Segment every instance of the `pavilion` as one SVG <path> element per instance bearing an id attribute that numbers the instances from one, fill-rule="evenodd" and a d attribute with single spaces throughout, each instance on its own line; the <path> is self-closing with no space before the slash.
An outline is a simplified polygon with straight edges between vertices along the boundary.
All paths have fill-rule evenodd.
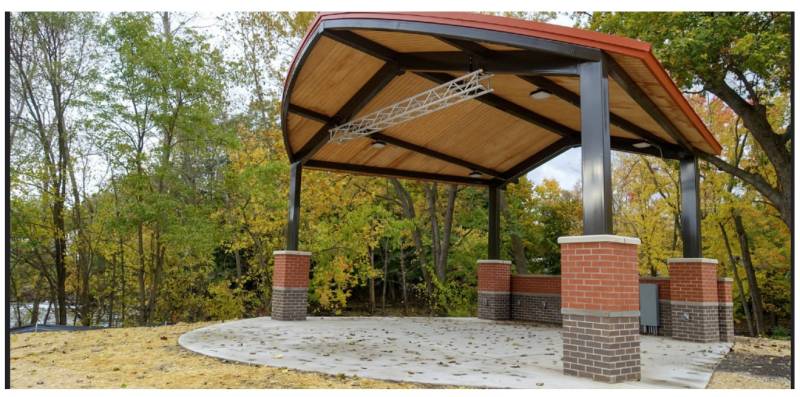
<path id="1" fill-rule="evenodd" d="M 611 382 L 640 379 L 638 239 L 614 235 L 612 218 L 611 149 L 649 155 L 680 161 L 682 258 L 670 259 L 670 277 L 664 287 L 665 317 L 674 338 L 701 341 L 725 340 L 732 336 L 729 281 L 717 279 L 716 260 L 702 258 L 697 152 L 719 154 L 722 149 L 652 53 L 649 43 L 585 30 L 501 17 L 464 13 L 325 13 L 315 19 L 291 65 L 284 87 L 281 116 L 284 141 L 291 165 L 286 251 L 275 251 L 272 318 L 278 320 L 305 320 L 310 253 L 297 250 L 303 168 L 484 186 L 489 196 L 488 256 L 479 260 L 479 318 L 512 319 L 513 285 L 511 263 L 500 259 L 499 192 L 525 174 L 572 147 L 582 147 L 583 236 L 561 237 L 562 273 L 554 290 L 559 297 L 555 313 L 563 325 L 564 373 Z"/>

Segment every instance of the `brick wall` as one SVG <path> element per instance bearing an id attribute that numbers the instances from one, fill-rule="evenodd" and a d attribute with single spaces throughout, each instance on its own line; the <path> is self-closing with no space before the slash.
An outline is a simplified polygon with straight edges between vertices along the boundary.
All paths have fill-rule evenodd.
<path id="1" fill-rule="evenodd" d="M 561 277 L 556 275 L 512 275 L 511 280 L 511 319 L 516 320 L 561 324 L 562 320 L 561 313 Z"/>
<path id="2" fill-rule="evenodd" d="M 555 275 L 511 275 L 511 319 L 515 320 L 545 322 L 558 324 L 562 323 L 561 308 L 561 276 Z M 659 295 L 659 325 L 658 336 L 671 336 L 671 329 L 672 317 L 671 308 L 670 281 L 669 277 L 656 277 L 644 276 L 639 278 L 640 283 L 658 285 Z"/>
<path id="3" fill-rule="evenodd" d="M 307 291 L 309 280 L 310 261 L 311 253 L 298 251 L 274 251 L 272 310 L 271 317 L 275 320 L 291 321 L 296 320 L 305 320 L 307 312 Z"/>

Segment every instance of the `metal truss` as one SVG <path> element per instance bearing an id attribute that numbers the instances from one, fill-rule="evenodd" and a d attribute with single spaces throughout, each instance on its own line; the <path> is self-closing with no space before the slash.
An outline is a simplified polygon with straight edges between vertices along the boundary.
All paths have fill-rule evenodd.
<path id="1" fill-rule="evenodd" d="M 385 129 L 455 105 L 459 103 L 493 92 L 492 88 L 482 83 L 494 75 L 480 69 L 440 85 L 357 119 L 329 129 L 331 142 L 341 143 L 357 138 L 367 136 Z"/>

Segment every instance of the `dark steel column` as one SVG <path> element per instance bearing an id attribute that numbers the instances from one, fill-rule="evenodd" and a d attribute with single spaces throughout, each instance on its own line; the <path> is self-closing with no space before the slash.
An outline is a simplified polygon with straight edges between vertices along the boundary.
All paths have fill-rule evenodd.
<path id="1" fill-rule="evenodd" d="M 611 161 L 608 92 L 608 77 L 605 62 L 595 62 L 583 63 L 580 68 L 581 141 L 582 153 L 582 188 L 584 235 L 607 234 L 613 234 L 612 208 L 611 171 Z"/>
<path id="2" fill-rule="evenodd" d="M 699 175 L 697 161 L 696 157 L 691 155 L 681 158 L 680 163 L 681 212 L 681 232 L 683 243 L 683 257 L 688 258 L 702 258 L 701 231 L 701 225 L 699 179 Z"/>
<path id="3" fill-rule="evenodd" d="M 286 250 L 298 250 L 299 240 L 299 227 L 300 205 L 301 187 L 302 165 L 299 161 L 291 164 L 290 173 L 289 199 L 288 222 L 286 240 Z"/>
<path id="4" fill-rule="evenodd" d="M 488 259 L 500 259 L 500 221 L 499 196 L 501 193 L 499 188 L 494 186 L 489 186 L 488 234 Z"/>

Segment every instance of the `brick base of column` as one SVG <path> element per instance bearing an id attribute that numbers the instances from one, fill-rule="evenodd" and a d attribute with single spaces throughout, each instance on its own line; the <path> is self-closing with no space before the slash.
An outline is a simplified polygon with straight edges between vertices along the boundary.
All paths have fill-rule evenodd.
<path id="1" fill-rule="evenodd" d="M 719 340 L 722 342 L 734 342 L 733 304 L 725 304 L 721 303 L 718 307 L 719 313 Z"/>
<path id="2" fill-rule="evenodd" d="M 272 309 L 271 318 L 275 320 L 288 321 L 305 320 L 307 314 L 309 273 L 311 253 L 299 251 L 274 251 L 273 287 L 272 296 Z"/>
<path id="3" fill-rule="evenodd" d="M 478 317 L 482 319 L 495 320 L 507 320 L 511 318 L 511 297 L 510 293 L 511 285 L 511 262 L 499 260 L 478 260 Z"/>
<path id="4" fill-rule="evenodd" d="M 492 320 L 506 320 L 510 319 L 510 294 L 499 292 L 478 292 L 478 298 L 479 302 L 478 307 L 478 318 Z"/>
<path id="5" fill-rule="evenodd" d="M 562 312 L 563 324 L 562 336 L 564 352 L 563 359 L 563 368 L 564 374 L 581 377 L 590 378 L 596 381 L 615 383 L 627 381 L 637 381 L 641 379 L 641 368 L 639 325 L 639 318 L 638 313 L 633 316 L 622 316 L 618 317 L 606 315 L 578 314 L 572 311 Z"/>
<path id="6" fill-rule="evenodd" d="M 562 237 L 557 240 L 561 246 L 562 334 L 564 352 L 563 365 L 564 374 L 589 378 L 598 381 L 613 383 L 640 380 L 641 374 L 639 323 L 640 315 L 639 308 L 638 239 L 611 235 L 587 235 L 583 236 Z"/>
<path id="7" fill-rule="evenodd" d="M 682 340 L 705 343 L 720 341 L 720 315 L 718 290 L 717 267 L 718 262 L 712 259 L 702 258 L 673 258 L 668 260 L 670 279 L 672 322 L 672 338 Z"/>
<path id="8" fill-rule="evenodd" d="M 720 278 L 717 283 L 719 307 L 719 339 L 723 342 L 734 342 L 733 304 L 732 295 L 732 283 L 734 281 L 730 278 Z"/>
<path id="9" fill-rule="evenodd" d="M 671 305 L 672 315 L 672 337 L 676 339 L 703 343 L 716 342 L 720 340 L 719 329 L 719 307 L 718 303 L 690 302 L 672 301 Z"/>
<path id="10" fill-rule="evenodd" d="M 271 317 L 275 320 L 287 321 L 306 320 L 308 301 L 308 295 L 307 288 L 288 288 L 274 287 L 272 298 L 272 312 Z"/>

